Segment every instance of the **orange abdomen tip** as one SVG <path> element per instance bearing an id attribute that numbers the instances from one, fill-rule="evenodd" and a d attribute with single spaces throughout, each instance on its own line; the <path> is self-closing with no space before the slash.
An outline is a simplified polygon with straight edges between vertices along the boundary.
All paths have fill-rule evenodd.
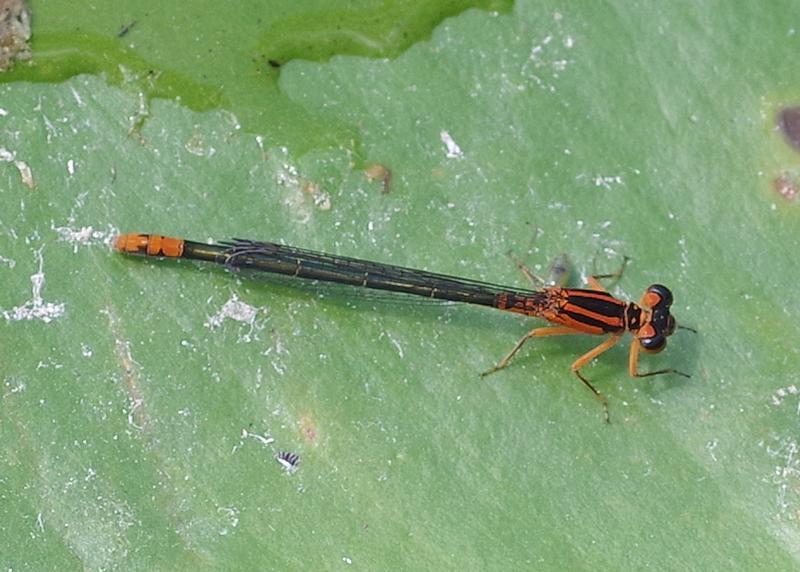
<path id="1" fill-rule="evenodd" d="M 114 248 L 120 252 L 132 254 L 147 254 L 147 246 L 150 241 L 150 236 L 145 234 L 129 233 L 127 234 L 121 234 L 116 237 L 114 241 Z"/>
<path id="2" fill-rule="evenodd" d="M 127 242 L 127 235 L 121 234 L 115 237 L 113 241 L 113 248 L 118 251 L 123 252 L 125 251 L 125 247 Z"/>
<path id="3" fill-rule="evenodd" d="M 182 256 L 184 249 L 184 241 L 180 239 L 147 234 L 128 233 L 119 235 L 114 239 L 114 248 L 118 251 L 125 253 L 152 256 L 178 257 Z"/>

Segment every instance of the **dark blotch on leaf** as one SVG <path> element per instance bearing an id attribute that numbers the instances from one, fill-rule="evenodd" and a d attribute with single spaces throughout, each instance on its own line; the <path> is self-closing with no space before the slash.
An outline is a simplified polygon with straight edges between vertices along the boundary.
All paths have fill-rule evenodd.
<path id="1" fill-rule="evenodd" d="M 800 107 L 788 107 L 780 111 L 778 123 L 781 130 L 784 134 L 789 142 L 795 149 L 800 150 Z"/>

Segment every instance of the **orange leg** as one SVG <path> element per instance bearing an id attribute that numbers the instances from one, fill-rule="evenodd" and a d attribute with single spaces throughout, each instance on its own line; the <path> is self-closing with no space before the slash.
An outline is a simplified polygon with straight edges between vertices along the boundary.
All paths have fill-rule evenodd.
<path id="1" fill-rule="evenodd" d="M 531 283 L 534 287 L 540 287 L 546 283 L 546 281 L 533 273 L 525 264 L 510 251 L 507 254 L 514 262 L 517 267 L 525 276 Z"/>
<path id="2" fill-rule="evenodd" d="M 612 335 L 602 343 L 580 357 L 572 364 L 571 369 L 582 382 L 592 391 L 595 396 L 603 405 L 606 422 L 610 422 L 606 397 L 600 392 L 580 373 L 580 369 L 593 359 L 616 345 L 623 335 Z M 519 351 L 526 341 L 531 338 L 559 335 L 581 334 L 582 333 L 567 327 L 558 326 L 538 328 L 534 329 L 520 339 L 509 353 L 495 366 L 480 375 L 483 377 L 506 367 L 515 354 Z"/>
<path id="3" fill-rule="evenodd" d="M 638 378 L 670 373 L 676 374 L 688 378 L 692 377 L 690 375 L 672 368 L 663 369 L 644 373 L 638 371 L 638 362 L 640 347 L 639 343 L 634 339 L 631 344 L 629 356 L 629 373 L 631 377 Z"/>
<path id="4" fill-rule="evenodd" d="M 600 392 L 580 373 L 580 369 L 595 358 L 608 350 L 618 343 L 623 334 L 616 335 L 611 335 L 602 343 L 580 357 L 572 364 L 571 369 L 576 375 L 594 394 L 598 400 L 602 403 L 604 411 L 606 422 L 610 424 L 610 419 L 606 397 Z"/>
<path id="5" fill-rule="evenodd" d="M 592 290 L 595 290 L 603 292 L 607 292 L 607 289 L 596 279 L 603 276 L 595 276 L 593 275 L 588 277 L 587 282 L 589 286 Z"/>
<path id="6" fill-rule="evenodd" d="M 571 272 L 569 260 L 566 254 L 562 254 L 553 260 L 550 268 L 549 275 L 547 280 L 535 274 L 519 259 L 511 252 L 507 252 L 508 256 L 511 257 L 517 267 L 525 276 L 534 287 L 539 287 L 551 285 L 561 287 L 566 286 Z"/>
<path id="7" fill-rule="evenodd" d="M 511 351 L 496 365 L 485 372 L 481 373 L 481 378 L 499 370 L 505 368 L 513 357 L 521 348 L 528 339 L 536 337 L 542 337 L 558 335 L 563 335 L 578 334 L 583 333 L 570 328 L 561 326 L 547 327 L 537 328 L 529 332 L 519 340 Z"/>

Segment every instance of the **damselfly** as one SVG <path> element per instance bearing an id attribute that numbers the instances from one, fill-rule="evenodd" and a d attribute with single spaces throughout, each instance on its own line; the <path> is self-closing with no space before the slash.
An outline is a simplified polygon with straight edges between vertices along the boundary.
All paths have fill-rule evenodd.
<path id="1" fill-rule="evenodd" d="M 249 269 L 310 280 L 323 281 L 427 297 L 433 299 L 481 305 L 544 319 L 556 325 L 535 328 L 522 337 L 505 357 L 482 376 L 505 368 L 526 341 L 532 338 L 560 335 L 587 334 L 607 336 L 604 341 L 575 360 L 570 368 L 603 405 L 606 421 L 609 417 L 606 397 L 580 372 L 585 365 L 617 344 L 626 331 L 633 335 L 629 355 L 629 374 L 636 378 L 670 373 L 689 378 L 686 373 L 670 368 L 646 372 L 639 371 L 639 352 L 656 353 L 663 350 L 678 325 L 669 310 L 674 300 L 670 289 L 660 284 L 649 285 L 638 303 L 623 301 L 608 293 L 598 279 L 617 275 L 593 275 L 588 280 L 589 289 L 550 286 L 531 291 L 425 271 L 318 252 L 272 243 L 238 239 L 208 244 L 150 234 L 124 234 L 116 237 L 114 245 L 117 251 L 129 254 L 198 260 L 220 264 L 232 269 Z"/>

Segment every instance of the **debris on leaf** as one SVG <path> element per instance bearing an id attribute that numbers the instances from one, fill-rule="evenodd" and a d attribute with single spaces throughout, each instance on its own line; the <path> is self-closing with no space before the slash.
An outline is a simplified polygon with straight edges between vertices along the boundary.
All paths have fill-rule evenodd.
<path id="1" fill-rule="evenodd" d="M 31 19 L 30 12 L 24 0 L 0 0 L 0 72 L 13 68 L 15 62 L 29 59 L 31 54 L 28 42 L 31 36 Z"/>
<path id="2" fill-rule="evenodd" d="M 300 458 L 298 454 L 284 451 L 282 451 L 275 455 L 275 459 L 281 464 L 284 470 L 289 473 L 293 473 L 299 468 Z"/>

